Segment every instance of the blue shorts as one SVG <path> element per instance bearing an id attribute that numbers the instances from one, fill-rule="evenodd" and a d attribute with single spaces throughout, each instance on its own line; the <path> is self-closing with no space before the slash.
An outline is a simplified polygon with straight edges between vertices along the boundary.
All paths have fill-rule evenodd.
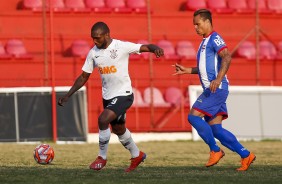
<path id="1" fill-rule="evenodd" d="M 222 115 L 224 120 L 225 119 L 228 117 L 226 102 L 229 92 L 228 90 L 221 89 L 217 89 L 215 93 L 212 93 L 209 88 L 205 90 L 204 91 L 199 97 L 198 97 L 196 101 L 193 105 L 192 108 L 206 115 L 204 117 L 207 122 L 208 122 L 216 117 L 216 116 L 221 115 Z"/>

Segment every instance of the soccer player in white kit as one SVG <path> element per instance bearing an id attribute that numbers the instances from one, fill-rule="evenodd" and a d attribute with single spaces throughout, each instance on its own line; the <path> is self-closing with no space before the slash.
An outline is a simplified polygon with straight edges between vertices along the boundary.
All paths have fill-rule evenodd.
<path id="1" fill-rule="evenodd" d="M 107 164 L 107 156 L 108 144 L 110 139 L 111 133 L 109 126 L 111 123 L 112 130 L 118 137 L 123 146 L 131 152 L 131 165 L 124 171 L 129 172 L 135 169 L 146 158 L 146 154 L 139 150 L 132 138 L 129 130 L 125 127 L 126 111 L 132 104 L 134 99 L 132 90 L 131 81 L 128 72 L 129 55 L 131 54 L 145 52 L 150 52 L 155 53 L 156 57 L 160 57 L 164 55 L 164 50 L 155 45 L 151 44 L 145 45 L 122 41 L 110 38 L 110 31 L 107 25 L 103 22 L 97 22 L 92 27 L 91 32 L 91 36 L 95 44 L 95 45 L 89 52 L 82 68 L 82 74 L 78 77 L 68 93 L 58 100 L 58 105 L 63 106 L 63 103 L 68 101 L 69 97 L 79 89 L 86 83 L 94 68 L 98 68 L 102 81 L 102 92 L 104 109 L 98 118 L 99 132 L 99 154 L 95 161 L 90 165 L 90 169 L 96 170 L 100 170 Z"/>

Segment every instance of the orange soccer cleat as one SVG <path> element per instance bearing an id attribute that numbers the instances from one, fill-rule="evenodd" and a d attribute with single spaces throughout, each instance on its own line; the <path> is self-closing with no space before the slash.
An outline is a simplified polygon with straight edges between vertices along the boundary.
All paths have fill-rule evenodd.
<path id="1" fill-rule="evenodd" d="M 101 156 L 98 156 L 94 162 L 89 166 L 90 168 L 91 169 L 96 170 L 100 170 L 106 165 L 107 161 L 108 160 L 104 160 Z"/>
<path id="2" fill-rule="evenodd" d="M 140 151 L 139 154 L 139 156 L 135 158 L 131 158 L 131 162 L 130 166 L 126 169 L 125 168 L 125 172 L 130 172 L 137 168 L 138 165 L 146 159 L 146 154 Z"/>
<path id="3" fill-rule="evenodd" d="M 210 153 L 210 157 L 208 163 L 207 162 L 206 167 L 209 167 L 214 165 L 218 163 L 219 161 L 225 154 L 223 150 L 221 150 L 218 152 L 211 151 Z"/>
<path id="4" fill-rule="evenodd" d="M 236 170 L 239 171 L 244 171 L 248 170 L 249 167 L 254 160 L 255 162 L 256 156 L 253 154 L 255 153 L 250 153 L 248 157 L 244 158 L 241 159 L 241 167 Z"/>

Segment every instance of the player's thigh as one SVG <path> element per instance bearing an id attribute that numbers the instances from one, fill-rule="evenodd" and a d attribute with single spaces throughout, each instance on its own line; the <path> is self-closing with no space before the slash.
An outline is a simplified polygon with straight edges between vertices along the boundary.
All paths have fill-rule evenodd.
<path id="1" fill-rule="evenodd" d="M 193 108 L 192 108 L 189 113 L 189 115 L 197 116 L 202 117 L 205 115 L 205 114 Z"/>
<path id="2" fill-rule="evenodd" d="M 223 116 L 221 115 L 219 115 L 217 116 L 208 122 L 209 125 L 220 124 L 222 124 Z"/>
<path id="3" fill-rule="evenodd" d="M 104 100 L 104 108 L 112 110 L 116 114 L 117 118 L 122 118 L 119 116 L 121 116 L 126 113 L 126 110 L 131 107 L 132 104 L 134 99 L 133 94 L 126 96 L 119 96 L 109 100 Z"/>
<path id="4" fill-rule="evenodd" d="M 102 113 L 99 115 L 98 122 L 101 123 L 107 123 L 111 122 L 117 118 L 117 116 L 115 112 L 110 109 L 104 109 Z"/>

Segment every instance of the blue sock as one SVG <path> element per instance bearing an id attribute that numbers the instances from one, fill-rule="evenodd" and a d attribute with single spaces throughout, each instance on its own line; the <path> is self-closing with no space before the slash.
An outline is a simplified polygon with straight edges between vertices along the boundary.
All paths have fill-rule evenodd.
<path id="1" fill-rule="evenodd" d="M 233 151 L 238 153 L 241 157 L 241 158 L 245 158 L 249 156 L 250 152 L 240 144 L 236 137 L 230 132 L 224 128 L 223 129 L 221 124 L 214 124 L 216 125 L 211 125 L 211 127 L 214 137 L 218 139 L 221 143 L 223 145 Z"/>
<path id="2" fill-rule="evenodd" d="M 205 141 L 205 143 L 209 145 L 211 151 L 215 151 L 216 152 L 220 151 L 220 149 L 218 145 L 217 145 L 214 137 L 212 131 L 211 127 L 209 126 L 207 122 L 202 119 L 201 117 L 192 115 L 188 115 L 188 120 L 192 126 L 196 129 L 201 138 Z"/>

